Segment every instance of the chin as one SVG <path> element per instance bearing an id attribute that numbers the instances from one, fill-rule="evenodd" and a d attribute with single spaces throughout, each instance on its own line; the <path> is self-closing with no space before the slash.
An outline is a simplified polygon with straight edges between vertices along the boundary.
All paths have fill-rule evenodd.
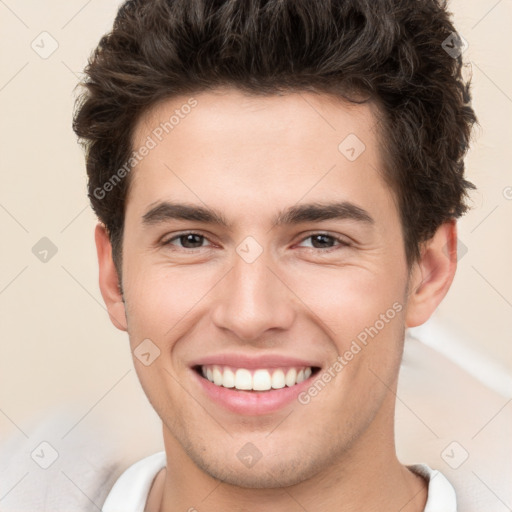
<path id="1" fill-rule="evenodd" d="M 251 466 L 240 461 L 236 454 L 234 458 L 226 458 L 226 452 L 215 458 L 208 457 L 208 460 L 197 453 L 189 455 L 199 469 L 213 478 L 226 484 L 242 488 L 257 489 L 267 489 L 287 487 L 299 484 L 318 474 L 326 464 L 326 457 L 318 456 L 318 462 L 301 455 L 299 459 L 296 454 L 302 451 L 298 449 L 293 457 L 288 454 L 279 453 L 269 456 L 261 453 L 261 458 Z"/>

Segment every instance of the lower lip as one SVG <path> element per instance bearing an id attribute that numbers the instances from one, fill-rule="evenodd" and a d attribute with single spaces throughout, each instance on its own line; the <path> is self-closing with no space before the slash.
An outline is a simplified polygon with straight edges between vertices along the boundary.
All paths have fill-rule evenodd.
<path id="1" fill-rule="evenodd" d="M 300 383 L 290 387 L 286 387 L 279 389 L 274 389 L 267 391 L 242 391 L 215 385 L 205 378 L 201 376 L 195 371 L 191 370 L 200 385 L 210 399 L 232 412 L 244 415 L 262 415 L 271 413 L 279 410 L 297 399 L 298 395 L 310 386 L 313 378 L 315 374 Z"/>

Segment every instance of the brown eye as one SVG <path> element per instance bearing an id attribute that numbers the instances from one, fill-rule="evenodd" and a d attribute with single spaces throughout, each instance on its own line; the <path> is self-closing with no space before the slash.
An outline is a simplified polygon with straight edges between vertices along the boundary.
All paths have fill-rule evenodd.
<path id="1" fill-rule="evenodd" d="M 193 249 L 202 247 L 203 242 L 206 238 L 204 236 L 197 233 L 191 233 L 184 233 L 176 236 L 164 242 L 164 245 L 176 245 L 172 242 L 178 240 L 183 248 L 188 249 Z"/>
<path id="2" fill-rule="evenodd" d="M 348 246 L 348 243 L 342 239 L 325 233 L 316 233 L 309 236 L 303 239 L 303 243 L 306 240 L 311 239 L 312 243 L 310 247 L 317 249 L 328 249 L 336 247 L 335 243 L 339 246 Z"/>
<path id="3" fill-rule="evenodd" d="M 331 247 L 333 242 L 335 242 L 334 238 L 328 235 L 320 234 L 316 235 L 314 235 L 309 238 L 311 238 L 313 247 L 318 248 L 322 248 Z"/>

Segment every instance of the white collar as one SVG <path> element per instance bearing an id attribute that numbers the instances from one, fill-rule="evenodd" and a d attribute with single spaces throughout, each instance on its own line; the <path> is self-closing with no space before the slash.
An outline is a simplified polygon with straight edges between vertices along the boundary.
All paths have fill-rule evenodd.
<path id="1" fill-rule="evenodd" d="M 443 474 L 436 470 L 432 470 L 427 464 L 416 464 L 407 466 L 413 472 L 425 478 L 428 482 L 428 495 L 425 507 L 423 512 L 457 512 L 457 507 L 455 490 Z"/>

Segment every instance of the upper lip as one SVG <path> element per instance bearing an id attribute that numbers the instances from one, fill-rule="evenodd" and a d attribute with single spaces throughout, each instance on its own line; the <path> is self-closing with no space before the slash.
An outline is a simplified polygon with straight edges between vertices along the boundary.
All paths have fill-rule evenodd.
<path id="1" fill-rule="evenodd" d="M 224 353 L 202 357 L 194 362 L 189 366 L 193 367 L 209 365 L 228 366 L 236 368 L 255 369 L 293 367 L 299 368 L 304 367 L 321 367 L 319 363 L 311 360 L 301 359 L 284 355 L 280 355 L 264 354 L 256 356 L 251 356 L 244 354 Z"/>

